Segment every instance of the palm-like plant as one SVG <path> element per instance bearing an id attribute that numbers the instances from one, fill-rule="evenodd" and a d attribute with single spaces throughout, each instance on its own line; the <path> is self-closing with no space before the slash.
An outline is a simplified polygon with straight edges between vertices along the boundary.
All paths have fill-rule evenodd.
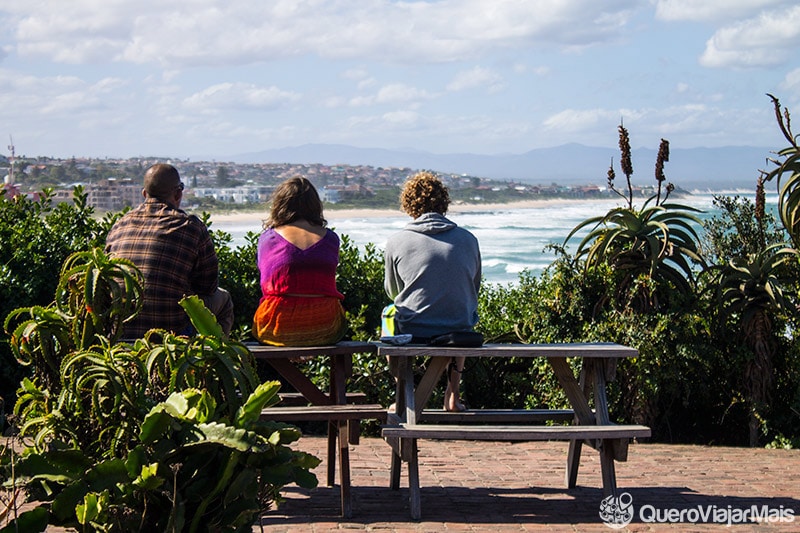
<path id="1" fill-rule="evenodd" d="M 694 284 L 692 262 L 703 263 L 698 246 L 699 238 L 696 229 L 701 223 L 694 213 L 702 212 L 694 208 L 667 202 L 669 195 L 674 189 L 671 183 L 666 186 L 666 193 L 662 200 L 663 165 L 669 159 L 668 141 L 662 140 L 656 164 L 657 193 L 645 201 L 641 209 L 634 207 L 631 181 L 632 169 L 628 131 L 620 124 L 621 167 L 627 179 L 628 189 L 625 195 L 613 187 L 614 174 L 613 163 L 608 172 L 608 186 L 626 200 L 627 206 L 614 208 L 604 215 L 590 218 L 580 223 L 570 232 L 564 242 L 568 241 L 579 231 L 590 228 L 578 246 L 576 258 L 585 258 L 585 268 L 590 269 L 605 264 L 611 267 L 619 277 L 614 300 L 625 305 L 632 303 L 637 310 L 645 311 L 659 307 L 659 293 L 665 293 L 668 289 L 690 294 Z"/>
<path id="2" fill-rule="evenodd" d="M 750 403 L 749 432 L 750 446 L 758 445 L 761 414 L 768 404 L 772 389 L 773 375 L 772 361 L 775 349 L 773 330 L 774 317 L 779 314 L 794 312 L 794 301 L 785 291 L 785 287 L 790 286 L 788 265 L 797 259 L 798 251 L 779 242 L 765 248 L 753 256 L 744 258 L 740 257 L 731 259 L 728 264 L 718 269 L 717 292 L 717 305 L 722 323 L 735 323 L 743 341 L 752 354 L 745 367 L 744 376 L 747 398 Z"/>

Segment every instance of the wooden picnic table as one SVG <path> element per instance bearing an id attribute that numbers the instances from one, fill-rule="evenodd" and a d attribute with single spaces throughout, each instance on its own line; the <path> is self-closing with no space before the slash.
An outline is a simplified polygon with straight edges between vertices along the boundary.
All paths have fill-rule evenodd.
<path id="1" fill-rule="evenodd" d="M 469 348 L 378 344 L 378 354 L 389 358 L 390 368 L 397 379 L 395 412 L 390 414 L 381 434 L 392 447 L 391 489 L 399 489 L 401 462 L 408 462 L 410 512 L 413 519 L 421 518 L 417 439 L 498 440 L 569 440 L 566 474 L 567 488 L 575 488 L 582 446 L 585 442 L 600 452 L 603 489 L 606 494 L 617 494 L 614 460 L 626 461 L 629 439 L 650 437 L 650 429 L 646 426 L 613 424 L 609 418 L 606 386 L 614 378 L 618 359 L 638 356 L 637 349 L 611 343 L 564 343 L 560 344 L 491 344 Z M 548 409 L 474 410 L 458 413 L 426 409 L 429 400 L 442 375 L 453 357 L 546 358 L 571 406 L 570 410 L 552 410 Z M 414 364 L 417 357 L 429 357 L 426 370 L 417 385 L 414 379 Z M 581 358 L 581 370 L 576 377 L 567 358 Z M 543 421 L 561 421 L 561 425 L 542 425 Z M 573 423 L 563 425 L 565 418 Z"/>
<path id="2" fill-rule="evenodd" d="M 349 444 L 357 444 L 360 420 L 375 419 L 385 421 L 387 412 L 385 408 L 377 404 L 363 403 L 364 395 L 347 393 L 347 383 L 352 374 L 352 356 L 359 353 L 377 353 L 376 344 L 354 341 L 343 341 L 334 345 L 307 347 L 288 347 L 270 346 L 253 343 L 245 344 L 256 359 L 264 360 L 296 390 L 305 405 L 278 405 L 262 410 L 261 419 L 298 422 L 303 421 L 328 421 L 327 486 L 334 486 L 337 451 L 339 462 L 341 505 L 342 516 L 348 518 L 352 516 L 350 484 Z M 329 391 L 322 390 L 297 366 L 300 362 L 317 357 L 329 358 L 330 370 Z M 296 397 L 291 393 L 280 396 Z"/>

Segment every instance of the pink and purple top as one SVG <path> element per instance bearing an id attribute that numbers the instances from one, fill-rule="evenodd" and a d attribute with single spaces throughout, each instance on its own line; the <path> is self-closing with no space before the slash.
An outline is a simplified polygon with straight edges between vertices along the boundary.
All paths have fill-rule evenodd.
<path id="1" fill-rule="evenodd" d="M 345 297 L 336 289 L 336 270 L 338 263 L 340 241 L 336 233 L 328 229 L 325 236 L 313 245 L 303 250 L 286 240 L 271 227 L 259 236 L 257 251 L 257 262 L 260 273 L 262 297 L 292 294 L 304 294 L 330 296 L 341 300 Z"/>

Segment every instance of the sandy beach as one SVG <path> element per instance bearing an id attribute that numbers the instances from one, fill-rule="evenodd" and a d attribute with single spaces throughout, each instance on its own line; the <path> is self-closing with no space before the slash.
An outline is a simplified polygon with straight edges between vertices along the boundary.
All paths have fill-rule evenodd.
<path id="1" fill-rule="evenodd" d="M 543 200 L 529 200 L 505 203 L 461 204 L 451 204 L 448 214 L 456 214 L 463 212 L 469 212 L 514 209 L 526 209 L 592 201 L 585 198 L 575 199 L 558 198 Z M 325 218 L 330 221 L 339 219 L 392 217 L 405 216 L 399 208 L 394 210 L 390 209 L 326 209 L 324 213 Z M 267 210 L 253 211 L 242 211 L 211 214 L 212 222 L 239 222 L 261 220 L 267 217 Z M 609 201 L 614 199 L 604 198 L 596 201 Z"/>

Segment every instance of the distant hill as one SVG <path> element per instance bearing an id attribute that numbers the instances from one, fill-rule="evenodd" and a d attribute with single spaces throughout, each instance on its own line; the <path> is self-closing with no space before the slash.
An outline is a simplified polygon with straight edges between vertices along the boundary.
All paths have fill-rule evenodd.
<path id="1" fill-rule="evenodd" d="M 549 148 L 536 149 L 520 154 L 481 155 L 468 153 L 436 154 L 422 151 L 361 148 L 346 145 L 310 144 L 229 156 L 229 160 L 238 163 L 275 163 L 367 165 L 377 167 L 405 167 L 476 176 L 500 180 L 512 180 L 530 183 L 592 184 L 605 185 L 608 168 L 613 157 L 617 179 L 624 179 L 619 169 L 619 150 L 611 148 L 592 147 L 573 143 Z M 749 146 L 732 147 L 671 149 L 670 160 L 665 167 L 666 179 L 685 189 L 754 189 L 759 169 L 766 169 L 766 158 L 772 155 L 769 149 Z M 647 185 L 654 179 L 654 168 L 657 150 L 644 148 L 632 150 L 634 185 Z"/>

